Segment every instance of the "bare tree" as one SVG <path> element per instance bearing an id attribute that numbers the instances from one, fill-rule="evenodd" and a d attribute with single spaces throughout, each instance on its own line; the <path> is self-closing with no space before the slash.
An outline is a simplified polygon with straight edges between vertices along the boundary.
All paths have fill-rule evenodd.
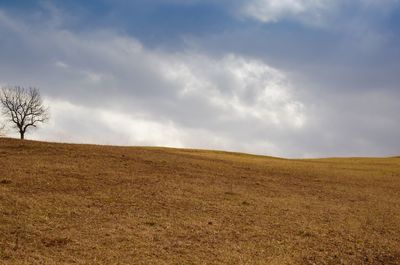
<path id="1" fill-rule="evenodd" d="M 26 88 L 18 86 L 13 87 L 9 87 L 1 88 L 0 95 L 0 101 L 3 115 L 9 122 L 13 123 L 14 127 L 19 131 L 21 139 L 24 139 L 25 134 L 28 128 L 33 127 L 37 127 L 39 123 L 42 123 L 47 121 L 49 117 L 49 112 L 47 107 L 45 107 L 42 100 L 38 88 Z"/>
<path id="2" fill-rule="evenodd" d="M 5 135 L 5 124 L 2 123 L 0 119 L 0 137 L 6 136 Z"/>

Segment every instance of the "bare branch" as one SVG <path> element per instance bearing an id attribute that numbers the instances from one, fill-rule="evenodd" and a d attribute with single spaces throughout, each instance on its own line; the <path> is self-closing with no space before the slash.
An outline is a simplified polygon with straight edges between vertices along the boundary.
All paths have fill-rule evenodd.
<path id="1" fill-rule="evenodd" d="M 24 138 L 25 132 L 30 127 L 37 127 L 38 124 L 46 122 L 49 118 L 49 110 L 44 105 L 39 92 L 38 88 L 25 88 L 17 86 L 13 87 L 0 88 L 0 105 L 3 115 L 19 132 L 22 140 Z"/>
<path id="2" fill-rule="evenodd" d="M 5 124 L 1 123 L 0 124 L 0 137 L 6 136 L 5 135 Z"/>

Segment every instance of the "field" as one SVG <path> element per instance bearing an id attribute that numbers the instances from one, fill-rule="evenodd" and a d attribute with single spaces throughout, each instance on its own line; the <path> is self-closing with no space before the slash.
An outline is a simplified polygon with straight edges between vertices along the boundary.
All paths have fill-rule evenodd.
<path id="1" fill-rule="evenodd" d="M 120 147 L 56 144 L 0 138 L 0 264 L 247 264 L 400 264 L 400 158 L 352 158 L 292 160 L 215 151 L 137 147 Z"/>

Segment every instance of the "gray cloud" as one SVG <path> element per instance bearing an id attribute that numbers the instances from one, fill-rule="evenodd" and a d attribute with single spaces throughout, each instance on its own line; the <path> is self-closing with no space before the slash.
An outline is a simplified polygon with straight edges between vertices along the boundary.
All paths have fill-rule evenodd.
<path id="1" fill-rule="evenodd" d="M 7 63 L 2 63 L 1 81 L 6 84 L 39 85 L 53 110 L 53 122 L 36 136 L 42 139 L 87 142 L 100 142 L 124 144 L 149 144 L 217 148 L 255 152 L 276 153 L 285 154 L 272 142 L 258 132 L 263 132 L 267 135 L 273 133 L 272 129 L 294 131 L 302 130 L 306 123 L 305 107 L 293 94 L 288 80 L 284 73 L 258 60 L 232 54 L 221 55 L 217 58 L 212 58 L 205 54 L 189 50 L 172 54 L 146 48 L 134 38 L 119 35 L 111 31 L 98 31 L 83 35 L 55 28 L 44 29 L 15 21 L 2 14 L 2 32 L 14 40 L 19 45 L 2 50 L 1 58 L 8 58 Z M 7 57 L 9 49 L 19 51 L 15 58 Z M 260 137 L 243 141 L 246 135 Z"/>
<path id="2" fill-rule="evenodd" d="M 185 50 L 170 52 L 161 49 L 149 48 L 133 37 L 110 30 L 93 30 L 89 32 L 78 32 L 62 28 L 62 17 L 43 23 L 28 23 L 0 11 L 0 81 L 1 85 L 14 84 L 39 86 L 52 110 L 52 121 L 47 126 L 31 135 L 35 139 L 129 145 L 158 145 L 223 149 L 292 157 L 350 155 L 389 155 L 398 153 L 400 145 L 397 140 L 400 130 L 397 120 L 399 92 L 394 88 L 398 80 L 395 71 L 390 76 L 392 82 L 384 82 L 390 71 L 363 67 L 357 70 L 342 69 L 342 64 L 335 62 L 337 54 L 322 56 L 312 62 L 304 54 L 291 59 L 286 52 L 294 47 L 293 43 L 306 46 L 302 39 L 293 39 L 269 41 L 269 49 L 264 54 L 257 49 L 229 46 L 233 37 L 237 45 L 248 40 L 262 44 L 262 36 L 255 38 L 257 34 L 244 37 L 231 32 L 214 40 L 210 37 L 202 40 L 192 38 Z M 291 51 L 298 55 L 301 48 Z M 350 68 L 358 64 L 354 62 L 348 64 Z"/>

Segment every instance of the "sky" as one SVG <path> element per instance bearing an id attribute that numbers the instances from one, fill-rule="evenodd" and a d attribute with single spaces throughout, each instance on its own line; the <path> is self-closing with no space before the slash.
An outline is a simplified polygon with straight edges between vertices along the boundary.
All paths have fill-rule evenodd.
<path id="1" fill-rule="evenodd" d="M 345 156 L 391 156 L 400 154 L 400 0 L 130 0 L 47 1 L 0 0 L 0 86 L 38 87 L 45 102 L 50 108 L 51 118 L 48 124 L 27 133 L 27 138 L 47 141 L 120 145 L 136 145 L 215 149 L 294 158 Z M 13 130 L 8 129 L 9 136 L 17 136 Z"/>

